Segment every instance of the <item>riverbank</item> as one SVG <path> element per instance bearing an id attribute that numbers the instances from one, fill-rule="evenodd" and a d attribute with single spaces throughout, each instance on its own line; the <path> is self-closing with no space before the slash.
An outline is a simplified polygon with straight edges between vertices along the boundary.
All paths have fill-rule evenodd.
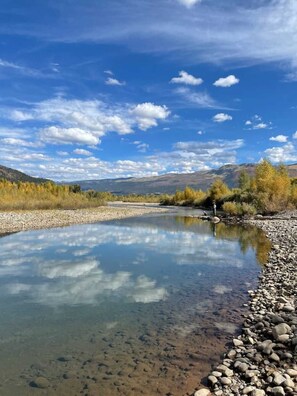
<path id="1" fill-rule="evenodd" d="M 92 208 L 72 210 L 54 209 L 56 210 L 32 210 L 0 212 L 0 234 L 28 230 L 48 228 L 69 226 L 75 224 L 95 223 L 97 222 L 121 219 L 129 217 L 140 216 L 152 213 L 165 212 L 168 210 L 157 206 L 134 205 L 133 207 L 113 207 L 103 206 L 96 208 Z"/>
<path id="2" fill-rule="evenodd" d="M 243 395 L 260 396 L 270 395 L 275 396 L 297 396 L 297 325 L 296 303 L 297 295 L 297 222 L 296 211 L 277 215 L 277 219 L 272 217 L 268 220 L 252 220 L 248 223 L 263 229 L 267 236 L 272 241 L 272 248 L 269 259 L 260 276 L 257 290 L 249 292 L 251 298 L 249 303 L 250 307 L 250 314 L 245 317 L 241 335 L 233 340 L 233 346 L 227 353 L 222 363 L 215 368 L 208 378 L 209 385 L 213 395 L 218 396 L 239 396 Z M 205 389 L 195 392 L 195 396 L 212 394 Z"/>

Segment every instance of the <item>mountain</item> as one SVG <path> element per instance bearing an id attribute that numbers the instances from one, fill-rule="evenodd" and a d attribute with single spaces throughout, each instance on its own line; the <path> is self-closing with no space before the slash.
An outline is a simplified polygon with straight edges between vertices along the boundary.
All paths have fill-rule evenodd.
<path id="1" fill-rule="evenodd" d="M 12 182 L 17 182 L 19 181 L 26 182 L 41 183 L 49 181 L 48 179 L 38 178 L 32 177 L 24 173 L 17 170 L 13 169 L 0 165 L 0 179 L 5 179 Z"/>
<path id="2" fill-rule="evenodd" d="M 226 165 L 216 170 L 200 171 L 187 174 L 179 174 L 175 173 L 152 177 L 134 178 L 105 179 L 99 180 L 85 180 L 72 182 L 68 184 L 79 184 L 83 190 L 92 189 L 98 191 L 108 191 L 117 194 L 129 194 L 133 193 L 137 194 L 160 193 L 173 193 L 177 190 L 182 190 L 187 186 L 196 189 L 206 190 L 216 178 L 222 178 L 225 183 L 230 187 L 236 187 L 238 184 L 238 178 L 241 171 L 246 170 L 249 174 L 253 175 L 256 165 L 254 164 L 243 164 L 241 165 Z M 287 166 L 290 177 L 297 177 L 297 164 Z"/>

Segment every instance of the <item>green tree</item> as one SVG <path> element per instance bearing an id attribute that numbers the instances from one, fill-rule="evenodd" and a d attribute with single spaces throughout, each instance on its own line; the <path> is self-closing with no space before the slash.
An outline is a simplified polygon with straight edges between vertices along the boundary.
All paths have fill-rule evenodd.
<path id="1" fill-rule="evenodd" d="M 239 183 L 239 187 L 242 191 L 246 191 L 250 189 L 251 185 L 251 180 L 250 176 L 247 172 L 246 170 L 242 170 L 240 173 L 238 181 Z"/>

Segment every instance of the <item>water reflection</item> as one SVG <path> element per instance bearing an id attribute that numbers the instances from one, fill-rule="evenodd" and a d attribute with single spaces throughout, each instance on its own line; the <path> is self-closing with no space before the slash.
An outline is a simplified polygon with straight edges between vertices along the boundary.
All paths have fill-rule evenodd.
<path id="1" fill-rule="evenodd" d="M 0 394 L 5 396 L 30 395 L 37 390 L 29 387 L 32 379 L 41 375 L 50 380 L 49 394 L 68 395 L 86 394 L 86 389 L 94 394 L 117 396 L 140 394 L 150 396 L 155 394 L 180 396 L 191 393 L 199 381 L 210 369 L 210 365 L 217 362 L 225 344 L 241 323 L 241 312 L 238 308 L 247 300 L 247 282 L 255 282 L 259 267 L 256 263 L 254 249 L 259 245 L 251 237 L 262 238 L 256 233 L 247 235 L 240 229 L 236 231 L 218 225 L 214 236 L 209 223 L 169 216 L 128 219 L 122 221 L 19 233 L 0 239 L 0 306 L 2 317 L 0 324 Z M 71 355 L 71 360 L 64 361 L 59 358 Z M 72 378 L 65 379 L 66 371 Z"/>
<path id="2" fill-rule="evenodd" d="M 252 226 L 232 225 L 228 225 L 222 222 L 217 224 L 208 223 L 211 230 L 215 238 L 221 239 L 238 240 L 240 247 L 242 253 L 246 253 L 248 249 L 253 248 L 256 252 L 256 256 L 259 263 L 263 265 L 268 261 L 268 257 L 271 247 L 271 243 L 265 235 L 263 231 L 258 228 Z M 183 223 L 186 227 L 193 228 L 198 225 L 198 226 L 205 222 L 201 219 L 190 217 L 180 217 L 176 220 Z"/>

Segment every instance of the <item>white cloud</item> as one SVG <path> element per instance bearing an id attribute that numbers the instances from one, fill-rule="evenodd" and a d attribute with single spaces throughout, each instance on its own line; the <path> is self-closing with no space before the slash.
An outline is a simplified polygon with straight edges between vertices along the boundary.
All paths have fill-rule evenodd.
<path id="1" fill-rule="evenodd" d="M 89 151 L 84 149 L 75 149 L 73 152 L 74 154 L 86 156 L 90 156 L 93 154 Z"/>
<path id="2" fill-rule="evenodd" d="M 184 71 L 180 71 L 179 73 L 179 77 L 176 77 L 172 78 L 170 82 L 172 83 L 179 84 L 183 84 L 197 86 L 202 84 L 203 82 L 204 81 L 200 78 L 195 77 L 192 75 L 191 75 Z"/>
<path id="3" fill-rule="evenodd" d="M 288 136 L 282 135 L 278 135 L 274 137 L 270 137 L 269 141 L 270 140 L 271 141 L 275 141 L 281 143 L 286 143 L 288 138 Z"/>
<path id="4" fill-rule="evenodd" d="M 17 110 L 12 110 L 10 114 L 10 119 L 14 121 L 18 121 L 22 122 L 23 121 L 32 120 L 33 118 L 34 117 L 30 114 L 23 111 Z"/>
<path id="5" fill-rule="evenodd" d="M 11 69 L 10 70 L 26 76 L 39 78 L 39 77 L 43 78 L 44 77 L 49 77 L 49 76 L 38 70 L 27 67 L 11 62 L 1 59 L 0 60 L 0 67 L 7 69 Z"/>
<path id="6" fill-rule="evenodd" d="M 120 81 L 117 79 L 112 77 L 108 77 L 106 81 L 105 82 L 106 85 L 121 86 L 127 85 L 125 81 Z"/>
<path id="7" fill-rule="evenodd" d="M 177 0 L 180 4 L 186 6 L 188 8 L 190 8 L 197 4 L 201 3 L 203 1 L 201 0 Z"/>
<path id="8" fill-rule="evenodd" d="M 185 99 L 188 103 L 186 104 L 192 103 L 195 107 L 202 108 L 224 109 L 224 106 L 223 106 L 218 103 L 206 92 L 195 92 L 186 87 L 180 87 L 174 91 L 176 93 L 182 97 L 184 103 Z"/>
<path id="9" fill-rule="evenodd" d="M 32 147 L 36 147 L 40 146 L 40 144 L 27 141 L 22 139 L 14 138 L 5 138 L 1 139 L 1 142 L 6 145 L 17 146 Z"/>
<path id="10" fill-rule="evenodd" d="M 231 116 L 227 114 L 221 113 L 216 114 L 213 118 L 213 121 L 218 123 L 222 123 L 223 122 L 232 120 L 232 116 Z"/>
<path id="11" fill-rule="evenodd" d="M 241 65 L 261 64 L 271 62 L 286 68 L 286 72 L 295 71 L 297 66 L 297 25 L 296 21 L 297 9 L 296 0 L 228 1 L 210 1 L 202 2 L 201 7 L 193 7 L 190 12 L 182 13 L 177 1 L 157 1 L 151 8 L 152 0 L 142 0 L 141 3 L 134 0 L 127 0 L 123 2 L 112 0 L 105 2 L 103 11 L 98 13 L 98 1 L 78 3 L 61 0 L 64 11 L 60 18 L 54 18 L 55 13 L 49 13 L 47 24 L 38 24 L 30 19 L 23 24 L 18 24 L 10 20 L 3 21 L 0 33 L 39 37 L 44 41 L 61 42 L 85 42 L 114 43 L 127 46 L 132 51 L 168 54 L 176 53 L 179 58 L 192 64 L 200 62 L 211 62 L 216 64 Z M 194 0 L 181 0 L 182 4 L 189 7 L 194 5 Z M 13 5 L 8 2 L 8 13 L 13 11 Z M 50 28 L 55 21 L 55 29 Z M 236 26 L 236 35 L 233 33 Z"/>
<path id="12" fill-rule="evenodd" d="M 238 84 L 240 80 L 233 75 L 230 75 L 224 78 L 220 78 L 216 81 L 215 81 L 213 85 L 217 87 L 225 87 L 223 88 L 234 86 L 232 85 Z"/>
<path id="13" fill-rule="evenodd" d="M 163 120 L 167 118 L 170 114 L 170 112 L 166 106 L 161 106 L 148 102 L 136 105 L 130 112 L 135 118 L 138 126 L 141 130 L 146 130 L 151 127 L 158 125 L 158 120 Z"/>
<path id="14" fill-rule="evenodd" d="M 15 109 L 8 111 L 3 115 L 10 120 L 17 121 L 24 124 L 27 121 L 32 120 L 44 123 L 44 127 L 41 127 L 38 135 L 43 142 L 71 144 L 77 144 L 96 145 L 100 143 L 102 137 L 111 132 L 115 132 L 121 135 L 132 134 L 135 126 L 145 130 L 158 125 L 158 121 L 166 119 L 170 113 L 169 109 L 165 106 L 156 105 L 150 102 L 133 105 L 126 104 L 122 105 L 105 103 L 97 100 L 70 100 L 60 97 L 56 97 L 32 105 L 31 109 Z"/>
<path id="15" fill-rule="evenodd" d="M 143 143 L 141 143 L 137 145 L 137 148 L 139 152 L 143 153 L 147 152 L 147 151 L 149 148 L 149 144 Z"/>
<path id="16" fill-rule="evenodd" d="M 297 139 L 297 131 L 293 134 L 292 138 L 293 136 L 293 139 Z"/>
<path id="17" fill-rule="evenodd" d="M 260 115 L 256 114 L 251 119 L 246 121 L 245 124 L 245 125 L 249 127 L 248 129 L 252 130 L 265 129 L 271 129 L 272 127 L 272 123 L 270 122 L 263 122 L 262 118 Z"/>
<path id="18" fill-rule="evenodd" d="M 285 145 L 281 147 L 273 147 L 264 151 L 267 157 L 271 162 L 276 163 L 280 163 L 293 162 L 297 161 L 297 151 L 294 146 L 291 142 L 290 142 Z"/>
<path id="19" fill-rule="evenodd" d="M 96 145 L 100 142 L 99 138 L 93 135 L 92 132 L 84 130 L 80 128 L 65 128 L 54 126 L 50 126 L 52 127 L 45 128 L 40 131 L 40 139 L 45 142 L 56 144 L 77 144 Z"/>
<path id="20" fill-rule="evenodd" d="M 269 126 L 269 124 L 263 122 L 253 125 L 253 129 L 267 129 Z"/>

